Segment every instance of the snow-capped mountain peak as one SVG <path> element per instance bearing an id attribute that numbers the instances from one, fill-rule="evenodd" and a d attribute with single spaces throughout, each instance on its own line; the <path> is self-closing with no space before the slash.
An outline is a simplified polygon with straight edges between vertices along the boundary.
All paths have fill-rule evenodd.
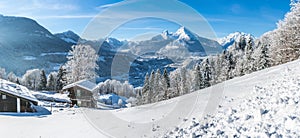
<path id="1" fill-rule="evenodd" d="M 177 37 L 178 39 L 183 40 L 189 41 L 190 40 L 195 38 L 195 35 L 190 31 L 184 27 L 183 26 L 179 28 L 173 35 Z"/>
<path id="2" fill-rule="evenodd" d="M 64 41 L 68 43 L 76 44 L 80 38 L 77 34 L 72 31 L 68 30 L 68 31 L 60 33 L 55 34 L 55 36 L 56 36 Z"/>
<path id="3" fill-rule="evenodd" d="M 233 42 L 240 42 L 240 41 L 242 37 L 246 39 L 246 40 L 251 39 L 255 39 L 255 37 L 253 35 L 242 32 L 236 32 L 229 34 L 229 35 L 218 40 L 218 43 L 225 49 L 226 49 L 232 45 L 235 43 Z"/>
<path id="4" fill-rule="evenodd" d="M 164 30 L 161 35 L 165 40 L 169 38 L 169 37 L 173 34 L 168 31 L 169 30 Z"/>
<path id="5" fill-rule="evenodd" d="M 105 41 L 109 44 L 111 44 L 109 45 L 115 48 L 123 45 L 123 41 L 119 41 L 118 39 L 109 37 L 108 39 L 107 37 Z"/>

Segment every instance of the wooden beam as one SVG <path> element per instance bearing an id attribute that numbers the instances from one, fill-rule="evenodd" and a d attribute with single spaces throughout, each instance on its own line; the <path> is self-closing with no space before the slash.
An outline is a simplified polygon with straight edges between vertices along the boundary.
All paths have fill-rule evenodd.
<path id="1" fill-rule="evenodd" d="M 17 98 L 17 113 L 20 113 L 21 111 L 21 105 L 20 98 Z"/>

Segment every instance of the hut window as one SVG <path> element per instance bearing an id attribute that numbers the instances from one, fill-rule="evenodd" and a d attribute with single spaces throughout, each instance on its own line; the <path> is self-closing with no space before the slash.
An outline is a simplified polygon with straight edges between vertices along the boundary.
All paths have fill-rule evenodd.
<path id="1" fill-rule="evenodd" d="M 77 90 L 77 95 L 76 96 L 80 97 L 81 95 L 81 91 L 79 90 Z"/>
<path id="2" fill-rule="evenodd" d="M 2 95 L 2 99 L 4 100 L 7 99 L 6 95 Z"/>

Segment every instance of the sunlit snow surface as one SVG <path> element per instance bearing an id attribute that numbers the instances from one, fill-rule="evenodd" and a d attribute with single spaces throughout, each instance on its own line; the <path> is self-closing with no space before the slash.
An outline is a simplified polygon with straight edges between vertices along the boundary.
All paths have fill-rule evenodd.
<path id="1" fill-rule="evenodd" d="M 105 110 L 81 108 L 63 108 L 63 110 L 55 109 L 52 115 L 40 117 L 24 117 L 0 116 L 0 128 L 2 136 L 11 137 L 86 137 L 92 138 L 97 137 L 162 137 L 166 136 L 173 137 L 190 137 L 195 136 L 214 137 L 227 135 L 232 136 L 257 136 L 266 137 L 270 136 L 297 137 L 299 130 L 299 114 L 298 101 L 300 98 L 300 90 L 299 69 L 300 59 L 286 64 L 274 67 L 230 80 L 207 89 L 202 90 L 166 101 L 130 108 L 125 108 L 114 110 Z M 216 103 L 218 108 L 206 108 L 207 104 L 207 100 L 211 100 L 210 95 L 221 91 L 210 91 L 220 86 L 224 86 L 220 103 Z M 207 112 L 211 116 L 205 116 Z"/>

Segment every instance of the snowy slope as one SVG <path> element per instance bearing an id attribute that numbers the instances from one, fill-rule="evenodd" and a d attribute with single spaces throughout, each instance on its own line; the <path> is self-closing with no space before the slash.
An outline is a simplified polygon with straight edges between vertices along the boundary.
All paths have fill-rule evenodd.
<path id="1" fill-rule="evenodd" d="M 239 105 L 246 108 L 241 111 L 242 115 L 248 111 L 252 111 L 252 107 L 243 105 L 244 100 L 252 99 L 250 103 L 258 106 L 257 101 L 266 101 L 264 100 L 253 100 L 254 96 L 263 97 L 272 94 L 275 99 L 290 97 L 298 90 L 299 83 L 293 83 L 293 86 L 289 88 L 288 81 L 284 80 L 287 68 L 291 70 L 287 74 L 298 74 L 300 70 L 299 66 L 300 60 L 289 63 L 257 72 L 227 81 L 209 88 L 205 89 L 186 95 L 162 102 L 140 106 L 132 108 L 121 109 L 109 111 L 110 110 L 81 109 L 77 109 L 73 111 L 68 109 L 43 118 L 31 117 L 22 118 L 6 116 L 0 116 L 0 120 L 4 125 L 0 125 L 0 130 L 15 130 L 14 134 L 6 131 L 1 134 L 5 136 L 16 137 L 23 137 L 24 135 L 30 137 L 46 136 L 57 137 L 82 137 L 87 136 L 92 138 L 105 136 L 110 137 L 161 137 L 172 131 L 177 136 L 177 132 L 181 133 L 189 127 L 197 129 L 197 123 L 201 121 L 206 114 L 212 114 L 216 113 L 216 120 L 222 120 L 218 122 L 227 122 L 221 117 L 233 117 L 240 114 L 232 109 L 240 110 Z M 299 121 L 291 121 L 294 117 L 274 113 L 274 119 L 284 119 L 278 121 L 276 125 L 281 124 L 287 126 L 290 124 L 297 129 L 299 125 Z M 271 91 L 279 87 L 283 90 L 280 91 L 285 93 L 285 89 L 293 90 L 291 94 L 278 95 Z M 285 109 L 294 109 L 289 113 L 296 113 L 298 105 L 292 104 L 282 108 L 280 112 L 285 111 Z M 277 86 L 273 87 L 274 79 L 279 80 L 283 87 Z M 254 115 L 265 114 L 266 110 L 257 110 Z M 194 130 L 192 130 L 186 135 L 190 136 Z M 260 94 L 265 92 L 262 88 L 266 88 L 266 94 Z M 218 126 L 222 127 L 223 125 L 213 122 Z M 211 130 L 216 130 L 221 129 L 212 127 Z M 193 125 L 193 121 L 197 122 L 194 127 Z M 258 91 L 253 93 L 253 89 Z M 238 126 L 238 121 L 237 124 L 231 124 Z M 231 131 L 230 128 L 225 130 Z M 34 129 L 35 132 L 29 131 Z M 32 125 L 28 126 L 29 122 Z M 274 128 L 267 128 L 271 130 Z M 9 122 L 14 122 L 13 124 Z M 218 133 L 223 133 L 219 131 Z"/>
<path id="2" fill-rule="evenodd" d="M 205 114 L 214 114 L 219 105 L 230 107 L 236 107 L 245 99 L 252 97 L 255 86 L 260 85 L 266 86 L 272 84 L 273 79 L 282 77 L 281 73 L 285 71 L 288 68 L 293 69 L 289 74 L 295 74 L 300 71 L 299 67 L 300 61 L 298 60 L 293 62 L 282 65 L 257 72 L 227 81 L 227 82 L 219 84 L 210 88 L 198 91 L 194 93 L 158 103 L 131 108 L 111 111 L 103 111 L 87 110 L 86 114 L 89 119 L 96 127 L 110 136 L 119 137 L 129 136 L 134 137 L 138 137 L 145 136 L 149 137 L 158 136 L 163 136 L 165 133 L 175 129 L 176 127 L 183 128 L 190 126 L 194 118 L 197 119 L 202 119 Z M 225 102 L 229 99 L 235 99 L 234 102 Z M 107 122 L 108 119 L 110 123 L 102 126 L 103 122 Z"/>
<path id="3" fill-rule="evenodd" d="M 173 137 L 223 137 L 227 136 L 232 137 L 300 137 L 300 115 L 299 110 L 300 92 L 300 74 L 296 74 L 300 70 L 293 67 L 287 67 L 285 71 L 281 70 L 283 72 L 279 73 L 275 76 L 278 77 L 267 83 L 261 83 L 254 87 L 251 93 L 242 99 L 235 97 L 227 97 L 215 114 L 206 116 L 206 119 L 199 119 L 201 120 L 194 119 L 188 127 L 179 127 L 166 134 L 166 136 Z M 296 61 L 297 65 L 299 66 L 299 61 Z"/>

